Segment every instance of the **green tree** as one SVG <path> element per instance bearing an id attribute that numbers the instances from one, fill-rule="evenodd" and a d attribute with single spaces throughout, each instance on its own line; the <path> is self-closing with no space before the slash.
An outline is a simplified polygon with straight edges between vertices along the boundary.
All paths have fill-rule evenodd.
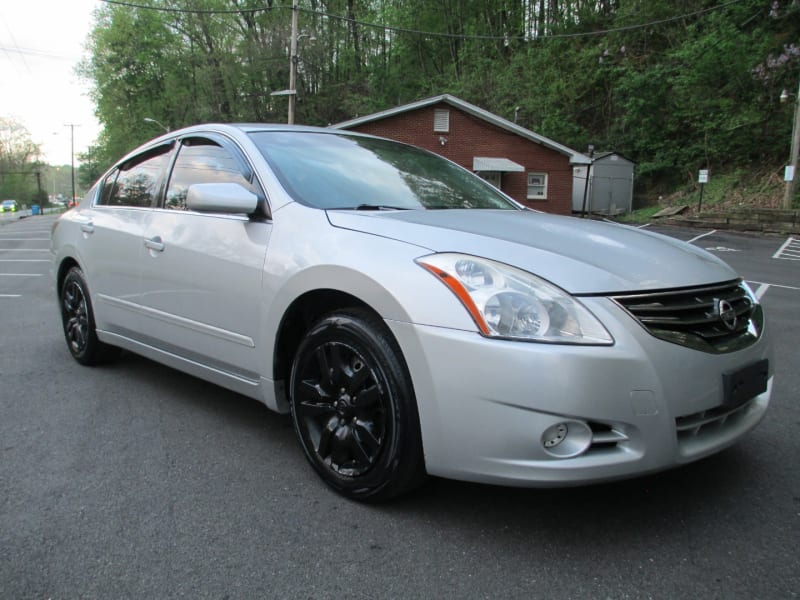
<path id="1" fill-rule="evenodd" d="M 701 167 L 724 168 L 757 163 L 781 164 L 787 153 L 791 114 L 776 101 L 781 89 L 795 90 L 800 73 L 800 8 L 794 0 L 715 2 L 708 0 L 441 0 L 435 3 L 412 0 L 299 0 L 299 38 L 297 58 L 297 122 L 324 125 L 447 91 L 578 150 L 591 143 L 599 149 L 614 149 L 639 163 L 639 173 L 650 179 L 681 178 Z M 86 177 L 95 175 L 139 143 L 159 133 L 158 127 L 144 118 L 156 119 L 172 128 L 207 121 L 286 121 L 286 98 L 269 95 L 288 86 L 291 3 L 254 0 L 140 0 L 152 9 L 106 4 L 99 8 L 82 72 L 92 83 L 103 135 L 84 157 Z"/>
<path id="2" fill-rule="evenodd" d="M 41 201 L 37 173 L 41 173 L 43 165 L 40 159 L 41 154 L 39 146 L 32 141 L 30 134 L 24 126 L 12 118 L 0 118 L 0 199 L 15 199 L 29 205 L 35 201 Z"/>

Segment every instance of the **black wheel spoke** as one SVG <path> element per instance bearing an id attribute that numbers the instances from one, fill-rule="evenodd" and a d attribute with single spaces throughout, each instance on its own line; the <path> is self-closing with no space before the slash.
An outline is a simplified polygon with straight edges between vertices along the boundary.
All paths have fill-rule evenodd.
<path id="1" fill-rule="evenodd" d="M 352 368 L 347 371 L 347 381 L 346 390 L 350 395 L 354 395 L 361 390 L 360 389 L 371 375 L 371 371 L 358 359 L 357 363 L 361 367 L 356 369 Z"/>
<path id="2" fill-rule="evenodd" d="M 333 376 L 332 378 L 333 373 L 328 358 L 325 347 L 320 346 L 315 352 L 320 374 L 320 384 L 330 390 L 334 387 Z"/>
<path id="3" fill-rule="evenodd" d="M 338 418 L 332 417 L 321 431 L 319 442 L 317 446 L 316 451 L 323 461 L 329 457 L 335 443 L 334 441 L 336 430 L 338 427 Z"/>
<path id="4" fill-rule="evenodd" d="M 303 380 L 299 386 L 297 392 L 299 401 L 313 403 L 318 402 L 322 402 L 326 400 L 330 403 L 330 395 L 323 390 L 320 382 L 313 380 Z"/>
<path id="5" fill-rule="evenodd" d="M 367 424 L 361 421 L 356 421 L 354 428 L 354 436 L 360 445 L 365 448 L 368 453 L 373 454 L 377 452 L 380 448 L 381 443 L 379 439 L 377 439 Z"/>
<path id="6" fill-rule="evenodd" d="M 372 466 L 374 458 L 374 454 L 364 447 L 355 435 L 350 435 L 350 448 L 358 471 L 363 471 Z"/>
<path id="7" fill-rule="evenodd" d="M 300 401 L 300 405 L 304 418 L 315 420 L 319 418 L 335 414 L 334 406 L 329 402 Z"/>
<path id="8" fill-rule="evenodd" d="M 82 324 L 79 319 L 73 318 L 68 322 L 67 329 L 68 337 L 73 346 L 77 349 L 83 346 L 85 340 L 84 329 Z"/>
<path id="9" fill-rule="evenodd" d="M 370 408 L 380 404 L 382 399 L 382 395 L 380 390 L 377 385 L 373 385 L 360 391 L 357 397 L 356 406 L 361 410 Z"/>
<path id="10" fill-rule="evenodd" d="M 345 364 L 341 355 L 340 346 L 337 344 L 327 344 L 325 347 L 330 354 L 329 358 L 329 362 L 331 373 L 331 384 L 334 386 L 339 386 L 344 374 L 344 366 Z"/>

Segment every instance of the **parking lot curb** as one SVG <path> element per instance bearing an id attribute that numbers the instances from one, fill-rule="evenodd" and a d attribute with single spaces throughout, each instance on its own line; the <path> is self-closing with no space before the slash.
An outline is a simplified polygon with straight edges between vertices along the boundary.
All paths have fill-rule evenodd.
<path id="1" fill-rule="evenodd" d="M 675 216 L 658 221 L 671 225 L 713 229 L 770 233 L 777 234 L 800 234 L 800 210 L 766 209 L 734 209 L 724 212 L 709 212 L 690 217 Z"/>

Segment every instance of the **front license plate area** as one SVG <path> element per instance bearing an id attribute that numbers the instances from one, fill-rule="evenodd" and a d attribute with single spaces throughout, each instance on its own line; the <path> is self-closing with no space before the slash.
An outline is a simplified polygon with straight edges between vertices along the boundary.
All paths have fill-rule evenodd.
<path id="1" fill-rule="evenodd" d="M 768 360 L 764 359 L 756 363 L 728 373 L 723 374 L 724 393 L 723 406 L 730 408 L 736 408 L 767 389 L 768 373 Z"/>

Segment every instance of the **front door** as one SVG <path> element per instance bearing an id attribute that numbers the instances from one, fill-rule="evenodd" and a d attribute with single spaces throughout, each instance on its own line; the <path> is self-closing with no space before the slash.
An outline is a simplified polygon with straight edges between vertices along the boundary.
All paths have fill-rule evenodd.
<path id="1" fill-rule="evenodd" d="M 241 172 L 241 158 L 235 159 L 229 150 L 211 140 L 195 138 L 182 142 L 167 186 L 163 208 L 155 210 L 144 236 L 145 251 L 142 262 L 141 308 L 147 342 L 162 349 L 242 377 L 255 377 L 263 352 L 257 343 L 262 301 L 261 290 L 263 267 L 272 226 L 270 222 L 250 220 L 247 216 L 200 213 L 187 210 L 185 202 L 189 186 L 196 183 L 237 182 L 253 191 L 255 186 Z"/>

